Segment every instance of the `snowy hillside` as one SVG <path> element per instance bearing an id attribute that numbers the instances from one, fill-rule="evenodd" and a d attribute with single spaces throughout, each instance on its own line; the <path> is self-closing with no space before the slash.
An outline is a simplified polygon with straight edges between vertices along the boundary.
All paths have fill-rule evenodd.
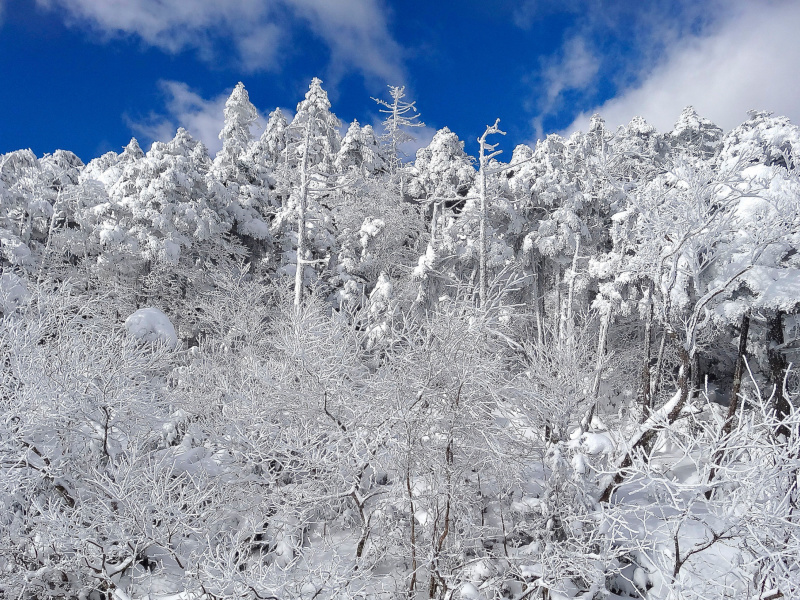
<path id="1" fill-rule="evenodd" d="M 468 599 L 800 599 L 800 386 L 794 366 L 800 357 L 800 128 L 786 119 L 759 111 L 728 133 L 686 107 L 672 131 L 660 132 L 639 117 L 613 132 L 596 114 L 588 131 L 516 147 L 511 157 L 494 152 L 503 124 L 486 127 L 478 156 L 469 156 L 455 133 L 444 127 L 412 158 L 399 152 L 422 120 L 401 87 L 380 100 L 384 130 L 338 120 L 321 81 L 315 78 L 290 121 L 276 108 L 259 137 L 252 133 L 258 114 L 241 82 L 225 104 L 222 148 L 214 157 L 184 129 L 144 151 L 135 140 L 86 164 L 66 149 L 40 157 L 25 149 L 0 155 L 0 598 L 149 600 L 409 598 Z"/>

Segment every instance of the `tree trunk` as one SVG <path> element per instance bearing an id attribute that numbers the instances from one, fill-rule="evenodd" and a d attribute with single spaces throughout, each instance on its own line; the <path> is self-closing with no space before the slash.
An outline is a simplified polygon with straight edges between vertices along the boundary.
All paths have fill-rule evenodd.
<path id="1" fill-rule="evenodd" d="M 773 388 L 773 407 L 777 420 L 783 420 L 791 411 L 791 406 L 784 390 L 784 383 L 787 367 L 786 359 L 780 347 L 784 344 L 783 321 L 784 311 L 777 310 L 769 317 L 767 325 L 767 353 L 769 369 L 769 381 Z M 788 438 L 790 434 L 789 429 L 782 425 L 776 429 L 776 435 L 782 435 Z"/>
<path id="2" fill-rule="evenodd" d="M 486 186 L 486 168 L 483 144 L 481 150 L 480 191 L 480 202 L 479 243 L 479 296 L 481 308 L 485 308 L 487 299 L 487 275 L 486 271 L 487 267 L 486 227 L 487 213 Z"/>
<path id="3" fill-rule="evenodd" d="M 301 168 L 301 191 L 298 208 L 298 236 L 296 266 L 294 297 L 294 306 L 298 311 L 302 303 L 303 295 L 303 281 L 305 245 L 305 236 L 306 206 L 309 182 L 308 179 L 308 157 L 312 118 L 309 118 L 305 129 L 303 156 Z"/>
<path id="4" fill-rule="evenodd" d="M 648 426 L 647 422 L 643 425 L 647 427 L 633 444 L 617 466 L 617 471 L 612 480 L 607 486 L 599 498 L 599 502 L 608 502 L 613 492 L 625 479 L 624 471 L 632 465 L 634 456 L 640 449 L 647 453 L 652 447 L 660 430 L 658 421 L 654 421 Z M 679 379 L 679 388 L 677 397 L 673 397 L 672 405 L 665 405 L 661 410 L 666 412 L 663 416 L 668 426 L 675 422 L 689 398 L 689 384 L 691 356 L 682 344 L 680 351 L 681 367 Z"/>
<path id="5" fill-rule="evenodd" d="M 654 407 L 656 397 L 660 391 L 661 383 L 661 375 L 663 368 L 663 362 L 667 340 L 670 334 L 669 326 L 665 324 L 665 329 L 663 330 L 656 361 L 655 370 L 651 388 L 650 401 L 650 409 L 652 410 Z"/>
<path id="6" fill-rule="evenodd" d="M 671 424 L 676 420 L 679 414 L 689 397 L 691 369 L 691 360 L 690 353 L 682 346 L 680 352 L 681 365 L 679 375 L 679 387 L 682 400 L 668 413 L 668 423 Z"/>
<path id="7" fill-rule="evenodd" d="M 671 317 L 672 292 L 677 278 L 678 268 L 678 257 L 676 254 L 673 258 L 667 287 L 663 294 L 663 331 L 657 358 L 654 376 L 652 380 L 650 399 L 650 409 L 653 410 L 656 397 L 660 391 L 661 381 L 661 374 L 663 366 L 663 360 L 668 337 L 672 334 L 670 321 Z M 661 270 L 661 266 L 659 266 L 658 276 L 660 280 Z"/>
<path id="8" fill-rule="evenodd" d="M 431 244 L 433 245 L 436 239 L 437 210 L 437 203 L 438 202 L 434 201 L 432 206 L 431 223 Z"/>
<path id="9" fill-rule="evenodd" d="M 60 188 L 53 205 L 53 213 L 50 219 L 45 247 L 41 259 L 40 267 L 37 278 L 37 283 L 41 283 L 43 279 L 45 268 L 50 251 L 52 240 L 55 230 L 55 224 L 59 202 L 61 198 L 62 191 Z"/>
<path id="10" fill-rule="evenodd" d="M 651 358 L 652 334 L 652 327 L 654 308 L 652 294 L 652 282 L 649 289 L 649 300 L 648 315 L 644 327 L 644 356 L 642 368 L 642 373 L 641 388 L 639 394 L 639 403 L 641 412 L 640 417 L 640 422 L 644 422 L 652 408 L 651 368 L 650 367 Z"/>
<path id="11" fill-rule="evenodd" d="M 148 303 L 149 295 L 146 289 L 146 284 L 145 280 L 152 271 L 152 263 L 150 259 L 146 259 L 143 264 L 141 270 L 137 275 L 134 281 L 135 291 L 134 289 L 135 301 L 135 306 L 137 310 Z"/>
<path id="12" fill-rule="evenodd" d="M 700 389 L 703 384 L 702 372 L 700 360 L 700 353 L 696 352 L 693 357 L 691 365 L 691 389 L 694 394 Z"/>
<path id="13" fill-rule="evenodd" d="M 736 364 L 734 372 L 728 412 L 720 432 L 720 437 L 723 438 L 730 435 L 735 417 L 738 409 L 738 402 L 744 370 L 744 360 L 747 350 L 747 339 L 749 331 L 750 321 L 750 316 L 749 311 L 745 311 L 741 320 L 739 341 Z M 708 480 L 709 484 L 713 480 L 716 474 L 717 467 L 724 456 L 724 452 L 720 450 L 714 456 Z M 708 489 L 705 494 L 707 499 L 710 499 L 712 495 L 712 489 Z"/>
<path id="14" fill-rule="evenodd" d="M 487 276 L 487 244 L 486 237 L 487 205 L 487 169 L 492 158 L 501 153 L 501 151 L 495 151 L 497 144 L 489 144 L 485 141 L 488 135 L 497 134 L 506 135 L 498 128 L 499 120 L 498 118 L 493 126 L 488 126 L 478 141 L 480 145 L 479 155 L 480 207 L 479 230 L 479 296 L 481 309 L 486 307 L 488 289 Z M 486 155 L 487 150 L 491 153 Z"/>
<path id="15" fill-rule="evenodd" d="M 559 335 L 562 342 L 572 335 L 574 326 L 572 308 L 574 297 L 574 291 L 577 272 L 577 264 L 580 241 L 577 237 L 575 250 L 571 266 L 566 305 L 561 315 L 559 327 Z"/>
<path id="16" fill-rule="evenodd" d="M 747 340 L 749 332 L 750 320 L 750 315 L 748 310 L 742 316 L 737 357 L 734 373 L 727 417 L 722 429 L 722 435 L 729 435 L 732 429 L 733 422 L 738 409 L 738 402 L 744 370 L 745 362 L 745 357 L 747 350 Z"/>
<path id="17" fill-rule="evenodd" d="M 555 271 L 554 276 L 555 304 L 552 318 L 553 326 L 553 335 L 558 337 L 558 343 L 560 344 L 562 340 L 559 332 L 560 326 L 562 302 L 561 283 L 562 279 L 561 274 L 561 266 L 557 261 L 554 266 Z"/>
<path id="18" fill-rule="evenodd" d="M 414 594 L 415 590 L 417 574 L 417 564 L 416 547 L 415 508 L 411 483 L 410 470 L 410 464 L 407 464 L 406 473 L 406 490 L 409 498 L 411 519 L 410 520 L 411 562 L 411 579 L 409 585 L 409 594 Z"/>
<path id="19" fill-rule="evenodd" d="M 538 261 L 532 253 L 531 261 L 532 265 L 532 290 L 534 306 L 534 312 L 537 331 L 537 342 L 540 347 L 543 345 L 543 337 L 544 319 L 541 293 L 539 283 Z"/>
<path id="20" fill-rule="evenodd" d="M 592 403 L 590 409 L 581 424 L 582 431 L 588 430 L 591 425 L 592 420 L 597 409 L 599 395 L 599 391 L 602 375 L 602 368 L 603 362 L 606 352 L 606 347 L 611 316 L 610 309 L 603 317 L 601 324 L 599 335 L 595 371 L 591 393 Z"/>

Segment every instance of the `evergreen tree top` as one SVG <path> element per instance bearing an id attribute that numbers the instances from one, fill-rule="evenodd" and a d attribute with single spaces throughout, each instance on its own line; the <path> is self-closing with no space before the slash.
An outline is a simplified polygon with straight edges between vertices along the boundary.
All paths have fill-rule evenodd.
<path id="1" fill-rule="evenodd" d="M 314 76 L 311 82 L 309 89 L 305 95 L 305 99 L 298 103 L 297 108 L 297 116 L 308 114 L 320 113 L 324 113 L 329 111 L 331 107 L 327 92 L 321 86 L 322 80 Z"/>

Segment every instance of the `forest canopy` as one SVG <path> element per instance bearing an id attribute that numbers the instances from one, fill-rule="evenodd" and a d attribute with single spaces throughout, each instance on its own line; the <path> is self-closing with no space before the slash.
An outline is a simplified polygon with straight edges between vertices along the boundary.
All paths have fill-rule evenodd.
<path id="1" fill-rule="evenodd" d="M 797 375 L 800 279 L 800 128 L 787 119 L 758 111 L 727 133 L 688 106 L 663 134 L 639 117 L 613 131 L 595 114 L 589 130 L 518 146 L 508 158 L 496 151 L 501 124 L 488 125 L 473 158 L 455 133 L 444 127 L 412 158 L 401 154 L 422 118 L 401 86 L 377 101 L 384 119 L 381 127 L 340 122 L 319 79 L 314 78 L 291 121 L 276 107 L 259 137 L 252 135 L 259 115 L 241 82 L 225 104 L 222 148 L 214 157 L 184 129 L 144 151 L 135 140 L 86 164 L 66 149 L 39 157 L 27 149 L 0 155 L 0 598 L 152 600 L 393 598 L 774 599 L 800 596 L 799 423 Z"/>

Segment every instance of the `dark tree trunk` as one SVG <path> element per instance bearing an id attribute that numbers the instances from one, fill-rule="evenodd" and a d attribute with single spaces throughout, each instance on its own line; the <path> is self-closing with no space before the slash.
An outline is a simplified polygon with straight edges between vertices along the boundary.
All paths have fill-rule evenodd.
<path id="1" fill-rule="evenodd" d="M 739 395 L 744 371 L 745 357 L 747 350 L 747 339 L 749 331 L 750 321 L 750 315 L 748 310 L 742 316 L 737 357 L 733 378 L 728 413 L 725 421 L 721 429 L 721 438 L 730 435 L 739 404 Z M 724 450 L 719 450 L 715 455 L 712 461 L 712 465 L 709 475 L 709 483 L 713 480 L 716 474 L 717 467 L 724 456 Z M 710 487 L 705 494 L 707 499 L 711 498 L 713 490 Z"/>
<path id="2" fill-rule="evenodd" d="M 745 362 L 745 357 L 747 350 L 747 340 L 749 332 L 750 320 L 750 315 L 747 310 L 742 316 L 736 364 L 734 372 L 727 419 L 723 426 L 722 431 L 722 435 L 729 435 L 738 409 L 738 405 L 739 395 L 743 378 Z"/>
<path id="3" fill-rule="evenodd" d="M 659 426 L 654 425 L 641 434 L 640 438 L 633 444 L 621 462 L 612 481 L 605 489 L 599 498 L 599 502 L 608 502 L 613 492 L 625 479 L 625 472 L 633 463 L 633 455 L 642 449 L 646 455 L 652 448 L 660 430 Z M 689 397 L 691 375 L 690 370 L 691 360 L 689 352 L 682 345 L 680 349 L 681 367 L 679 379 L 679 398 L 666 417 L 667 427 L 675 422 Z"/>
<path id="4" fill-rule="evenodd" d="M 648 315 L 644 325 L 644 355 L 642 369 L 641 387 L 638 400 L 640 405 L 641 412 L 640 417 L 640 422 L 644 422 L 651 411 L 652 405 L 651 401 L 652 395 L 651 384 L 651 366 L 652 326 L 654 309 L 652 297 L 652 282 L 650 285 L 650 299 Z"/>
<path id="5" fill-rule="evenodd" d="M 654 377 L 653 376 L 650 397 L 650 405 L 651 411 L 654 405 L 655 400 L 660 391 L 661 377 L 663 366 L 663 362 L 667 341 L 670 336 L 669 326 L 665 324 L 660 342 L 656 361 Z"/>
<path id="6" fill-rule="evenodd" d="M 696 394 L 699 389 L 703 386 L 703 382 L 700 353 L 696 352 L 692 361 L 691 368 L 691 388 L 692 394 Z"/>
<path id="7" fill-rule="evenodd" d="M 135 281 L 135 304 L 137 309 L 138 309 L 147 304 L 149 299 L 149 295 L 147 289 L 146 279 L 150 274 L 152 270 L 152 265 L 151 260 L 147 259 L 144 263 L 140 272 Z"/>
<path id="8" fill-rule="evenodd" d="M 767 325 L 767 352 L 769 371 L 769 380 L 774 389 L 773 406 L 776 416 L 780 420 L 784 419 L 791 411 L 789 400 L 786 396 L 783 383 L 786 375 L 787 365 L 785 357 L 780 347 L 784 344 L 783 321 L 784 311 L 778 310 L 769 318 Z M 781 425 L 776 429 L 776 434 L 788 437 L 790 433 L 786 427 Z"/>

